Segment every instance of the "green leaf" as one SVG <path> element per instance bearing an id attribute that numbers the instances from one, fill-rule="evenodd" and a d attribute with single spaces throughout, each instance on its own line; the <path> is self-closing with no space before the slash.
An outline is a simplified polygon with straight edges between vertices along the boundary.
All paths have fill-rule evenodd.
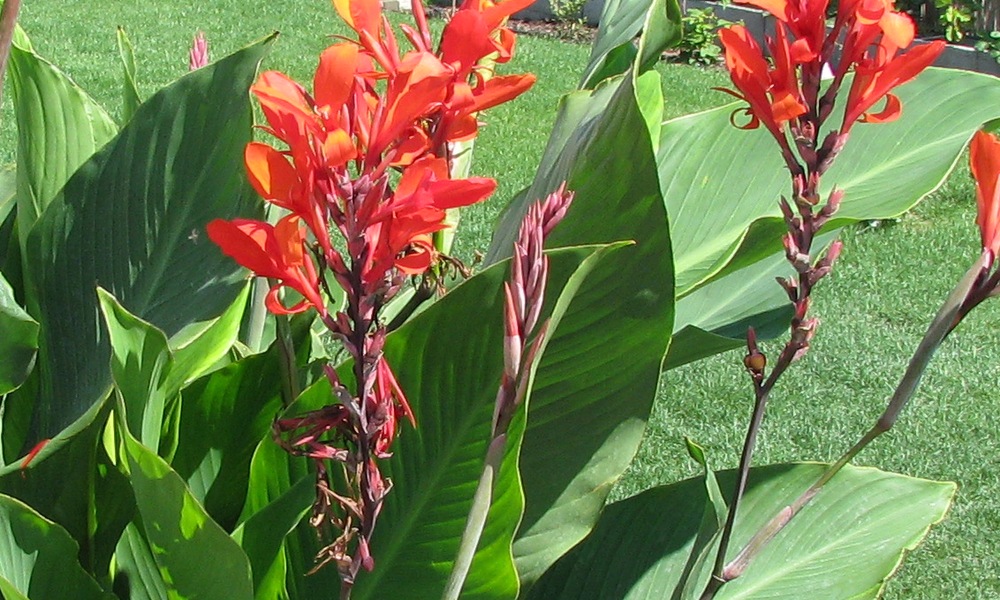
<path id="1" fill-rule="evenodd" d="M 38 343 L 38 323 L 33 319 L 16 303 L 13 290 L 1 273 L 0 276 L 0 358 L 0 395 L 6 394 L 20 386 L 29 375 L 34 364 Z"/>
<path id="2" fill-rule="evenodd" d="M 336 573 L 326 570 L 311 576 L 305 576 L 312 566 L 309 550 L 315 548 L 316 533 L 307 522 L 301 522 L 265 573 L 261 574 L 257 565 L 266 562 L 255 550 L 247 548 L 247 552 L 254 567 L 255 591 L 257 600 L 266 600 L 308 597 L 298 590 L 304 580 L 320 579 L 328 583 L 328 589 L 334 589 L 340 585 Z M 315 482 L 315 474 L 309 472 L 307 460 L 289 455 L 269 437 L 258 444 L 251 461 L 246 501 L 240 521 L 244 523 L 255 518 L 258 513 L 285 499 L 295 483 L 306 476 Z M 304 409 L 317 409 L 323 405 L 307 406 L 303 403 L 295 403 Z M 324 398 L 316 398 L 320 402 L 325 402 Z"/>
<path id="3" fill-rule="evenodd" d="M 257 599 L 277 598 L 284 592 L 285 582 L 285 562 L 283 554 L 283 544 L 285 539 L 292 531 L 307 515 L 315 497 L 315 476 L 306 475 L 279 497 L 256 512 L 233 532 L 232 536 L 240 545 L 248 556 L 252 569 L 255 594 Z"/>
<path id="4" fill-rule="evenodd" d="M 919 544 L 931 526 L 943 519 L 957 487 L 953 484 L 922 480 L 872 469 L 848 466 L 829 482 L 821 492 L 758 554 L 741 577 L 725 585 L 716 597 L 721 600 L 761 598 L 830 600 L 876 598 L 900 563 L 904 553 Z M 593 535 L 564 558 L 532 589 L 528 597 L 548 600 L 665 597 L 677 586 L 699 527 L 706 500 L 704 484 L 697 478 L 645 491 L 637 496 L 609 505 Z M 808 488 L 827 467 L 820 464 L 783 464 L 753 469 L 734 532 L 730 560 L 751 534 Z M 685 593 L 672 596 L 679 599 L 698 599 L 712 568 L 708 560 Z M 718 473 L 722 489 L 731 490 L 734 471 Z"/>
<path id="5" fill-rule="evenodd" d="M 587 66 L 581 78 L 580 89 L 593 89 L 601 82 L 611 77 L 623 74 L 631 67 L 637 56 L 641 54 L 640 63 L 644 70 L 659 60 L 661 51 L 679 42 L 682 30 L 680 6 L 676 0 L 609 0 L 604 3 L 596 39 L 593 44 Z M 632 41 L 644 31 L 641 45 L 638 52 Z"/>
<path id="6" fill-rule="evenodd" d="M 123 27 L 119 26 L 117 30 L 117 41 L 119 53 L 123 69 L 122 89 L 123 101 L 123 123 L 127 123 L 135 113 L 141 103 L 141 99 L 138 91 L 136 75 L 136 65 L 133 46 Z"/>
<path id="7" fill-rule="evenodd" d="M 745 346 L 748 328 L 753 327 L 759 340 L 777 338 L 788 331 L 792 310 L 787 294 L 775 278 L 791 276 L 792 271 L 783 251 L 722 276 L 695 290 L 678 301 L 674 335 L 664 368 L 669 369 L 734 348 Z M 826 248 L 840 233 L 840 229 L 818 236 L 814 243 L 814 248 Z"/>
<path id="8" fill-rule="evenodd" d="M 118 429 L 122 435 L 133 488 L 144 531 L 170 597 L 228 600 L 249 600 L 253 598 L 252 576 L 249 561 L 240 547 L 205 511 L 185 486 L 181 478 L 155 453 L 141 444 L 120 424 Z"/>
<path id="9" fill-rule="evenodd" d="M 0 590 L 5 598 L 29 598 L 33 600 L 61 600 L 67 598 L 68 591 L 72 589 L 72 597 L 81 600 L 97 599 L 102 600 L 110 597 L 82 567 L 78 561 L 79 546 L 65 530 L 57 524 L 45 518 L 29 506 L 9 496 L 0 495 Z"/>
<path id="10" fill-rule="evenodd" d="M 193 382 L 184 392 L 184 407 L 181 413 L 177 451 L 173 459 L 173 466 L 190 488 L 194 496 L 218 522 L 227 528 L 235 527 L 245 502 L 253 452 L 262 439 L 271 444 L 269 432 L 274 418 L 282 410 L 280 361 L 281 357 L 275 345 L 266 352 L 251 356 Z"/>
<path id="11" fill-rule="evenodd" d="M 170 376 L 172 383 L 180 388 L 188 384 L 209 371 L 225 358 L 232 346 L 237 342 L 241 321 L 246 309 L 251 285 L 248 281 L 242 292 L 222 315 L 208 321 L 190 325 L 174 336 L 169 342 L 174 358 L 175 363 Z"/>
<path id="12" fill-rule="evenodd" d="M 117 131 L 115 124 L 103 109 L 67 76 L 51 63 L 34 52 L 24 32 L 18 26 L 9 58 L 10 78 L 18 131 L 17 163 L 18 227 L 22 245 L 26 239 L 32 226 L 77 168 L 107 142 Z"/>
<path id="13" fill-rule="evenodd" d="M 0 166 L 0 272 L 15 289 L 15 296 L 23 296 L 21 271 L 20 240 L 17 233 L 16 188 L 17 184 L 15 167 L 6 167 Z"/>
<path id="14" fill-rule="evenodd" d="M 141 524 L 130 523 L 123 532 L 115 551 L 115 591 L 118 596 L 132 600 L 159 600 L 167 597 L 167 589 L 148 543 L 140 529 Z"/>
<path id="15" fill-rule="evenodd" d="M 97 448 L 109 414 L 109 404 L 103 401 L 94 404 L 87 412 L 70 426 L 49 440 L 26 467 L 23 458 L 0 469 L 0 492 L 17 498 L 60 524 L 82 545 L 81 560 L 96 571 L 110 559 L 110 549 L 115 543 L 104 544 L 108 537 L 117 540 L 124 525 L 113 518 L 106 522 L 96 522 L 96 516 L 102 509 L 130 502 L 120 497 L 121 488 L 104 487 L 105 479 L 93 476 L 97 471 Z M 95 496 L 102 498 L 104 505 L 100 509 L 94 505 Z M 96 523 L 97 531 L 92 530 Z M 5 431 L 5 436 L 12 432 Z"/>
<path id="16" fill-rule="evenodd" d="M 585 283 L 551 340 L 538 368 L 521 459 L 521 470 L 526 496 L 526 512 L 513 549 L 522 583 L 529 585 L 560 556 L 587 535 L 599 515 L 614 481 L 625 471 L 638 448 L 659 382 L 659 372 L 672 330 L 674 294 L 670 244 L 653 149 L 653 132 L 660 122 L 663 102 L 658 74 L 653 71 L 606 81 L 588 96 L 578 92 L 564 103 L 532 187 L 512 204 L 497 226 L 488 261 L 507 252 L 529 198 L 542 197 L 564 181 L 577 194 L 572 208 L 549 240 L 552 246 L 598 242 L 627 237 L 637 242 L 624 265 L 612 260 L 601 264 Z"/>
<path id="17" fill-rule="evenodd" d="M 764 128 L 746 132 L 730 125 L 729 115 L 740 106 L 736 103 L 663 123 L 658 158 L 664 197 L 670 220 L 679 295 L 684 295 L 722 273 L 736 256 L 739 266 L 770 256 L 781 248 L 779 233 L 783 228 L 777 202 L 780 195 L 790 193 L 789 177 L 775 143 Z M 845 149 L 823 178 L 823 197 L 835 186 L 846 193 L 832 229 L 860 220 L 890 218 L 900 215 L 941 184 L 953 168 L 974 131 L 985 122 L 999 117 L 1000 83 L 996 78 L 968 72 L 931 68 L 897 91 L 904 108 L 899 120 L 885 124 L 855 124 Z M 830 123 L 839 123 L 836 113 Z"/>
<path id="18" fill-rule="evenodd" d="M 242 270 L 205 237 L 204 226 L 210 219 L 259 215 L 262 206 L 245 181 L 242 149 L 250 139 L 251 112 L 247 90 L 273 36 L 180 79 L 146 100 L 122 132 L 75 173 L 32 230 L 27 243 L 25 259 L 29 310 L 42 324 L 39 365 L 41 382 L 35 422 L 40 437 L 59 430 L 104 394 L 110 381 L 108 341 L 100 326 L 94 284 L 109 290 L 131 313 L 157 326 L 170 337 L 191 323 L 214 317 L 230 306 L 243 287 Z"/>
<path id="19" fill-rule="evenodd" d="M 99 287 L 97 291 L 112 350 L 111 369 L 116 389 L 126 407 L 126 421 L 130 432 L 148 447 L 159 448 L 168 404 L 179 402 L 179 389 L 168 386 L 173 360 L 164 333 L 126 311 L 113 296 Z"/>
<path id="20" fill-rule="evenodd" d="M 371 548 L 376 565 L 374 571 L 360 575 L 351 596 L 356 600 L 378 598 L 439 598 L 454 561 L 489 442 L 496 393 L 503 366 L 503 283 L 507 276 L 507 263 L 494 265 L 461 284 L 389 336 L 384 351 L 416 416 L 417 429 L 404 425 L 389 460 L 383 465 L 383 475 L 394 482 L 378 520 Z M 463 592 L 462 598 L 510 598 L 517 594 L 518 580 L 511 554 L 511 542 L 524 505 L 517 474 L 517 430 L 511 431 L 487 522 Z M 541 319 L 551 317 L 556 332 L 562 325 L 553 306 L 563 306 L 574 293 L 578 280 L 606 260 L 620 265 L 632 255 L 619 244 L 567 248 L 550 252 L 548 298 Z M 297 597 L 317 597 L 337 581 L 332 567 L 304 579 L 299 574 L 311 565 L 292 562 Z M 330 386 L 324 382 L 309 388 L 299 399 L 302 409 L 330 403 Z"/>

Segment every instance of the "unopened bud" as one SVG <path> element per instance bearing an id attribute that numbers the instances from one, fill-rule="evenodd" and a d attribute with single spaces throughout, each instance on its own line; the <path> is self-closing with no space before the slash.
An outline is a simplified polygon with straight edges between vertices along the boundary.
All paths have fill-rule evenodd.
<path id="1" fill-rule="evenodd" d="M 766 365 L 766 356 L 758 351 L 747 354 L 744 358 L 744 364 L 748 371 L 755 374 L 760 373 L 762 374 Z"/>
<path id="2" fill-rule="evenodd" d="M 812 267 L 810 256 L 800 251 L 798 244 L 791 234 L 786 234 L 782 239 L 785 250 L 786 257 L 788 261 L 798 273 L 803 274 L 809 272 Z"/>
<path id="3" fill-rule="evenodd" d="M 838 211 L 842 200 L 844 196 L 844 191 L 841 189 L 835 188 L 829 195 L 827 202 L 821 210 L 821 214 L 826 217 L 829 217 Z"/>
<path id="4" fill-rule="evenodd" d="M 755 381 L 759 382 L 763 377 L 763 373 L 766 366 L 766 356 L 758 349 L 755 331 L 751 326 L 747 332 L 747 353 L 744 358 L 744 365 Z"/>
<path id="5" fill-rule="evenodd" d="M 798 284 L 794 279 L 788 278 L 776 277 L 776 281 L 785 291 L 788 296 L 790 301 L 795 302 L 798 298 Z"/>

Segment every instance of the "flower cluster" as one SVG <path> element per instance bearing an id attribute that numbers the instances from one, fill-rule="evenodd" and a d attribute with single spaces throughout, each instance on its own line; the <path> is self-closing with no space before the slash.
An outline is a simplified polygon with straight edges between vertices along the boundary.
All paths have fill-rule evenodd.
<path id="1" fill-rule="evenodd" d="M 318 474 L 314 524 L 333 526 L 338 536 L 317 558 L 320 563 L 335 562 L 347 587 L 361 567 L 373 568 L 368 542 L 384 497 L 392 485 L 380 475 L 377 459 L 388 456 L 401 418 L 415 421 L 404 395 L 382 353 L 386 333 L 378 312 L 410 276 L 426 272 L 438 258 L 431 235 L 445 228 L 446 211 L 485 200 L 497 186 L 491 178 L 452 178 L 452 144 L 477 136 L 479 112 L 521 95 L 535 82 L 533 74 L 494 76 L 491 66 L 511 59 L 515 36 L 503 26 L 508 16 L 530 4 L 530 0 L 508 0 L 497 5 L 487 0 L 466 0 L 445 28 L 436 49 L 420 1 L 413 2 L 414 26 L 401 27 L 412 49 L 403 51 L 377 0 L 334 0 L 335 9 L 357 35 L 322 51 L 310 91 L 281 72 L 265 71 L 251 88 L 268 122 L 263 130 L 284 144 L 280 147 L 252 141 L 245 149 L 245 165 L 251 184 L 261 197 L 283 211 L 276 224 L 251 220 L 215 220 L 207 225 L 208 236 L 230 257 L 271 282 L 265 306 L 277 315 L 313 310 L 355 361 L 352 382 L 347 386 L 333 368 L 325 369 L 336 399 L 325 409 L 276 423 L 275 430 L 287 450 L 315 459 Z M 325 461 L 340 462 L 348 490 L 334 493 Z M 334 283 L 346 292 L 347 307 L 339 312 L 327 304 Z"/>
<path id="2" fill-rule="evenodd" d="M 771 390 L 788 367 L 807 352 L 819 325 L 818 319 L 810 315 L 811 293 L 816 284 L 831 271 L 841 251 L 841 241 L 835 241 L 819 254 L 813 247 L 817 236 L 837 211 L 845 192 L 833 188 L 824 202 L 820 195 L 821 180 L 844 147 L 855 123 L 883 123 L 899 118 L 903 105 L 891 91 L 910 80 L 935 61 L 945 45 L 939 41 L 901 52 L 914 41 L 915 29 L 911 18 L 893 9 L 892 0 L 839 0 L 832 27 L 827 27 L 828 0 L 736 0 L 768 11 L 775 18 L 775 34 L 764 41 L 771 60 L 745 27 L 737 25 L 719 31 L 726 62 L 735 90 L 722 90 L 746 102 L 747 106 L 732 113 L 731 122 L 744 130 L 764 126 L 778 144 L 791 178 L 791 197 L 779 200 L 787 230 L 782 239 L 786 258 L 794 273 L 778 280 L 791 303 L 790 335 L 776 359 L 770 362 L 758 346 L 753 328 L 748 331 L 744 365 L 752 381 L 755 397 L 754 411 L 745 442 L 727 521 L 721 535 L 713 575 L 702 597 L 711 599 L 725 582 L 738 576 L 745 566 L 749 545 L 729 564 L 725 560 L 741 497 L 746 485 L 756 439 Z M 823 129 L 849 81 L 840 127 Z M 748 119 L 740 125 L 735 122 L 740 113 Z"/>
<path id="3" fill-rule="evenodd" d="M 765 40 L 770 60 L 745 27 L 738 25 L 720 30 L 720 39 L 725 51 L 726 65 L 736 90 L 722 90 L 746 102 L 748 106 L 733 113 L 732 121 L 741 113 L 749 119 L 737 127 L 752 129 L 763 125 L 777 142 L 792 177 L 791 200 L 782 198 L 780 205 L 788 230 L 783 240 L 788 260 L 797 276 L 779 280 L 793 305 L 792 336 L 778 364 L 779 369 L 805 352 L 819 322 L 807 316 L 812 287 L 830 271 L 842 247 L 837 241 L 819 258 L 812 255 L 812 241 L 837 210 L 844 193 L 835 189 L 823 203 L 819 195 L 820 179 L 846 144 L 855 123 L 884 123 L 898 118 L 903 106 L 892 90 L 913 78 L 932 63 L 943 50 L 944 42 L 935 42 L 901 52 L 914 41 L 915 29 L 910 17 L 894 10 L 890 0 L 844 0 L 838 3 L 836 18 L 828 29 L 826 16 L 830 0 L 737 0 L 769 11 L 775 17 L 775 35 Z M 825 125 L 849 80 L 840 126 L 824 132 Z M 824 73 L 831 79 L 824 85 Z"/>
<path id="4" fill-rule="evenodd" d="M 749 103 L 744 113 L 750 120 L 742 128 L 755 128 L 763 124 L 777 140 L 793 173 L 805 170 L 821 175 L 842 147 L 856 122 L 878 123 L 894 120 L 901 113 L 901 102 L 891 91 L 910 80 L 935 61 L 944 48 L 944 42 L 938 41 L 901 52 L 913 42 L 916 28 L 909 16 L 893 10 L 891 0 L 846 0 L 839 2 L 835 21 L 828 32 L 826 22 L 829 0 L 739 0 L 770 12 L 776 18 L 775 37 L 765 40 L 772 62 L 767 61 L 761 48 L 744 27 L 737 25 L 719 31 L 727 66 L 737 91 L 723 90 Z M 840 127 L 820 142 L 820 127 L 832 113 L 839 92 L 849 71 L 853 73 Z M 825 91 L 820 88 L 825 68 L 832 72 L 833 79 Z M 788 141 L 788 133 L 792 139 L 805 166 L 799 163 Z M 837 62 L 833 65 L 838 42 L 841 46 Z"/>

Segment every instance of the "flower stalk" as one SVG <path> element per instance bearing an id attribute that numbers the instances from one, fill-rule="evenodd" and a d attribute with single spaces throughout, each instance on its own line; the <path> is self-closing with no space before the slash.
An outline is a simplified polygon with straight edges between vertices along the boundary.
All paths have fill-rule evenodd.
<path id="1" fill-rule="evenodd" d="M 776 19 L 775 36 L 765 41 L 770 60 L 745 28 L 738 25 L 719 31 L 734 90 L 722 90 L 748 103 L 730 117 L 735 126 L 749 130 L 763 125 L 775 140 L 791 176 L 791 200 L 782 197 L 779 204 L 787 229 L 782 241 L 794 276 L 778 279 L 794 309 L 788 339 L 768 372 L 768 358 L 759 350 L 753 330 L 748 331 L 745 366 L 751 378 L 755 401 L 741 456 L 737 479 L 710 580 L 700 598 L 710 600 L 726 582 L 740 575 L 762 539 L 768 538 L 794 515 L 783 510 L 733 562 L 726 561 L 741 498 L 745 490 L 757 438 L 772 389 L 791 364 L 806 354 L 820 322 L 810 314 L 812 292 L 817 283 L 830 273 L 843 247 L 837 240 L 818 256 L 814 256 L 814 242 L 824 226 L 837 213 L 844 193 L 836 188 L 822 200 L 821 179 L 842 151 L 855 124 L 888 122 L 899 117 L 903 106 L 891 90 L 913 78 L 933 62 L 943 49 L 941 41 L 900 53 L 912 43 L 916 31 L 909 17 L 893 10 L 890 0 L 854 0 L 840 3 L 833 27 L 828 31 L 826 25 L 827 0 L 743 0 L 770 12 Z M 840 99 L 849 73 L 854 73 L 844 104 L 844 117 L 838 128 L 826 130 L 827 122 Z M 823 89 L 823 69 L 832 64 L 838 44 L 841 48 L 839 62 L 832 68 L 833 80 Z M 747 119 L 741 124 L 736 123 L 739 115 Z"/>
<path id="2" fill-rule="evenodd" d="M 383 352 L 388 331 L 381 312 L 412 277 L 420 278 L 448 259 L 432 244 L 432 236 L 448 228 L 448 211 L 485 200 L 497 186 L 491 179 L 455 175 L 450 165 L 452 144 L 472 141 L 478 132 L 477 113 L 522 94 L 535 82 L 532 74 L 487 77 L 479 63 L 488 55 L 503 63 L 511 58 L 514 38 L 501 24 L 530 0 L 509 0 L 497 5 L 468 0 L 446 27 L 437 49 L 431 48 L 431 35 L 419 1 L 414 3 L 415 26 L 401 28 L 413 49 L 404 52 L 377 4 L 366 0 L 335 0 L 335 8 L 357 37 L 339 42 L 322 51 L 311 92 L 279 71 L 265 71 L 251 88 L 267 120 L 266 131 L 285 145 L 284 149 L 253 141 L 244 149 L 247 172 L 255 191 L 283 214 L 275 223 L 241 219 L 208 223 L 208 236 L 228 255 L 271 283 L 263 305 L 280 319 L 290 314 L 312 311 L 353 362 L 339 371 L 330 364 L 324 370 L 331 396 L 329 404 L 305 414 L 280 418 L 273 425 L 274 439 L 289 453 L 310 459 L 316 472 L 316 495 L 311 521 L 321 541 L 315 569 L 334 564 L 341 578 L 341 598 L 349 598 L 359 572 L 376 566 L 370 543 L 384 501 L 393 485 L 381 472 L 404 419 L 416 427 L 416 418 Z M 288 330 L 279 328 L 286 403 L 298 396 L 299 384 Z M 207 49 L 196 42 L 190 62 L 207 61 Z M 333 285 L 343 290 L 347 306 L 339 310 Z"/>
<path id="3" fill-rule="evenodd" d="M 524 401 L 532 372 L 546 337 L 548 321 L 538 324 L 544 302 L 544 289 L 547 281 L 548 259 L 543 253 L 544 240 L 565 215 L 574 197 L 563 185 L 541 202 L 533 204 L 523 219 L 512 257 L 510 280 L 504 284 L 505 310 L 504 368 L 495 403 L 491 437 L 480 478 L 454 565 L 442 596 L 442 600 L 458 600 L 486 522 L 496 482 L 506 448 L 509 425 L 518 408 Z"/>

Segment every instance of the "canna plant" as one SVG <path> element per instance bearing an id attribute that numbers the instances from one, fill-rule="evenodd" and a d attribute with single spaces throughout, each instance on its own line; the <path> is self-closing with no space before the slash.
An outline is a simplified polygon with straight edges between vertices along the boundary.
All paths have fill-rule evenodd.
<path id="1" fill-rule="evenodd" d="M 331 364 L 323 368 L 332 392 L 329 404 L 306 414 L 277 420 L 276 434 L 289 452 L 309 457 L 315 462 L 316 494 L 311 521 L 322 534 L 332 534 L 317 556 L 317 570 L 330 562 L 337 567 L 342 583 L 341 597 L 349 597 L 359 570 L 375 568 L 369 542 L 391 482 L 383 477 L 378 464 L 387 457 L 403 421 L 417 425 L 405 395 L 383 353 L 387 329 L 381 312 L 410 277 L 421 276 L 446 259 L 436 252 L 430 235 L 446 228 L 447 211 L 480 202 L 495 190 L 495 181 L 482 178 L 453 178 L 452 145 L 476 137 L 477 113 L 522 94 L 535 82 L 532 75 L 485 77 L 477 64 L 490 56 L 495 64 L 509 61 L 515 38 L 502 22 L 526 3 L 509 1 L 492 7 L 466 2 L 445 28 L 437 52 L 432 51 L 431 34 L 420 2 L 414 5 L 415 28 L 404 29 L 414 49 L 402 54 L 389 24 L 373 2 L 336 2 L 335 7 L 359 38 L 330 46 L 321 55 L 311 94 L 279 72 L 265 72 L 251 90 L 259 101 L 270 126 L 266 130 L 289 146 L 284 152 L 258 141 L 248 145 L 245 154 L 248 176 L 260 196 L 289 212 L 274 225 L 255 220 L 210 221 L 208 235 L 227 255 L 274 283 L 266 298 L 266 307 L 278 316 L 312 310 L 353 361 L 352 383 L 346 385 Z M 343 309 L 327 308 L 340 297 L 323 290 L 332 284 L 341 287 L 347 303 Z M 291 307 L 279 298 L 284 287 L 303 298 Z M 344 251 L 335 248 L 329 231 L 336 231 Z"/>
<path id="2" fill-rule="evenodd" d="M 813 3 L 768 5 L 785 25 L 770 44 L 772 63 L 745 33 L 729 33 L 738 104 L 663 122 L 664 97 L 655 63 L 680 32 L 680 7 L 666 0 L 609 2 L 579 90 L 566 95 L 535 180 L 500 217 L 483 270 L 453 286 L 454 265 L 439 242 L 456 211 L 491 194 L 494 182 L 464 172 L 482 112 L 529 89 L 533 76 L 494 74 L 514 54 L 514 39 L 503 23 L 523 2 L 465 2 L 435 44 L 419 4 L 400 41 L 373 1 L 336 1 L 334 7 L 350 33 L 321 54 L 311 87 L 271 70 L 256 74 L 272 37 L 210 64 L 205 45 L 196 42 L 187 75 L 143 101 L 137 91 L 132 47 L 120 31 L 126 121 L 118 124 L 18 33 L 11 51 L 11 85 L 20 133 L 15 193 L 0 196 L 0 388 L 3 398 L 0 592 L 11 598 L 146 598 L 531 598 L 701 597 L 709 585 L 724 530 L 736 548 L 767 537 L 739 575 L 708 593 L 723 597 L 874 597 L 902 558 L 946 512 L 955 486 L 845 464 L 795 463 L 715 473 L 700 445 L 687 445 L 704 474 L 605 505 L 612 483 L 625 471 L 637 448 L 664 370 L 745 343 L 748 325 L 759 338 L 781 335 L 795 317 L 799 341 L 814 277 L 827 265 L 804 259 L 784 290 L 772 278 L 847 223 L 902 213 L 944 180 L 975 130 L 996 117 L 1000 86 L 993 78 L 930 69 L 905 86 L 935 50 L 897 51 L 910 33 L 886 3 L 846 5 L 832 38 L 817 35 Z M 920 370 L 959 316 L 995 291 L 995 149 L 978 133 L 972 151 L 979 187 L 984 253 L 918 353 Z M 838 39 L 853 40 L 831 85 L 819 83 L 818 66 Z M 258 349 L 258 305 L 270 311 L 277 335 Z M 260 141 L 252 140 L 251 95 L 267 118 Z M 258 302 L 237 262 L 267 281 Z M 742 131 L 730 124 L 738 110 L 766 127 Z M 789 218 L 774 200 L 787 191 L 789 173 L 794 181 Z M 723 492 L 749 479 L 736 511 Z M 800 201 L 839 198 L 837 211 Z M 345 351 L 331 354 L 316 332 Z M 773 526 L 791 505 L 799 515 Z M 840 123 L 828 139 L 822 123 Z M 63 129 L 45 125 L 59 113 Z"/>

